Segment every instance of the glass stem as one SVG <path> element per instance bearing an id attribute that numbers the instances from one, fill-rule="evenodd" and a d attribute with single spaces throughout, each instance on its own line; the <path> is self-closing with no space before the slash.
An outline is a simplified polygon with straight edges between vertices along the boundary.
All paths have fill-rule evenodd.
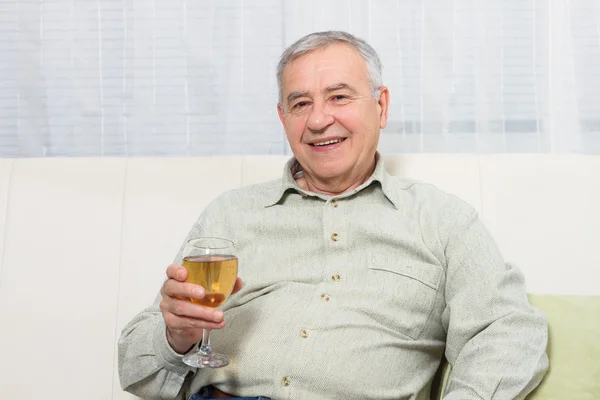
<path id="1" fill-rule="evenodd" d="M 200 347 L 198 351 L 202 356 L 207 357 L 211 357 L 213 353 L 210 344 L 210 330 L 208 329 L 203 329 L 203 333 L 202 342 Z"/>

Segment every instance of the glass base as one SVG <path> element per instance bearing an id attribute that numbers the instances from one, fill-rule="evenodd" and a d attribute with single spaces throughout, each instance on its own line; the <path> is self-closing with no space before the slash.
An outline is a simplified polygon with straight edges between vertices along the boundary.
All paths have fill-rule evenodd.
<path id="1" fill-rule="evenodd" d="M 185 355 L 182 360 L 186 365 L 197 368 L 218 368 L 227 366 L 231 362 L 228 358 L 222 354 L 214 353 L 209 356 L 199 352 Z"/>

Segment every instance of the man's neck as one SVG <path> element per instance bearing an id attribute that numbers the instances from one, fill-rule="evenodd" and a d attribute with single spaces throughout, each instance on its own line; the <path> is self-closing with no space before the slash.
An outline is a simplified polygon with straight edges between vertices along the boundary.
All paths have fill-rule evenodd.
<path id="1" fill-rule="evenodd" d="M 339 195 L 357 188 L 369 179 L 376 167 L 376 161 L 375 159 L 369 169 L 362 173 L 347 177 L 337 177 L 330 179 L 323 180 L 306 173 L 300 174 L 295 178 L 297 185 L 302 189 L 315 193 L 325 194 L 331 196 Z"/>

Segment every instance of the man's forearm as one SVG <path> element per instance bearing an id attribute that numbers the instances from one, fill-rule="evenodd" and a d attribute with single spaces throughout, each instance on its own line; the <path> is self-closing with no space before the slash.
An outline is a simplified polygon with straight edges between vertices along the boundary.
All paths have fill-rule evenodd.
<path id="1" fill-rule="evenodd" d="M 169 399 L 176 399 L 181 389 L 187 375 L 193 369 L 181 362 L 182 355 L 172 348 L 167 339 L 166 327 L 158 308 L 153 306 L 139 314 L 124 328 L 119 341 L 119 375 L 122 388 L 127 391 L 144 398 Z"/>

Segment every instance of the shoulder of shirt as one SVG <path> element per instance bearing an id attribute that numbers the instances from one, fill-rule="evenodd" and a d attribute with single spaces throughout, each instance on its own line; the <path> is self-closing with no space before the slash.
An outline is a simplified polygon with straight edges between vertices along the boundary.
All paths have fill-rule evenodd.
<path id="1" fill-rule="evenodd" d="M 451 210 L 456 213 L 457 212 L 469 214 L 475 212 L 474 207 L 459 197 L 451 193 L 447 192 L 432 184 L 417 180 L 406 178 L 391 176 L 391 181 L 397 189 L 398 196 L 402 199 L 417 202 L 420 206 L 428 208 L 431 207 L 436 211 L 445 212 Z"/>
<path id="2" fill-rule="evenodd" d="M 273 197 L 273 193 L 281 190 L 282 180 L 279 178 L 270 181 L 248 185 L 226 191 L 217 196 L 207 207 L 206 210 L 213 209 L 227 208 L 231 211 L 241 211 L 256 208 L 264 208 L 265 204 Z"/>

